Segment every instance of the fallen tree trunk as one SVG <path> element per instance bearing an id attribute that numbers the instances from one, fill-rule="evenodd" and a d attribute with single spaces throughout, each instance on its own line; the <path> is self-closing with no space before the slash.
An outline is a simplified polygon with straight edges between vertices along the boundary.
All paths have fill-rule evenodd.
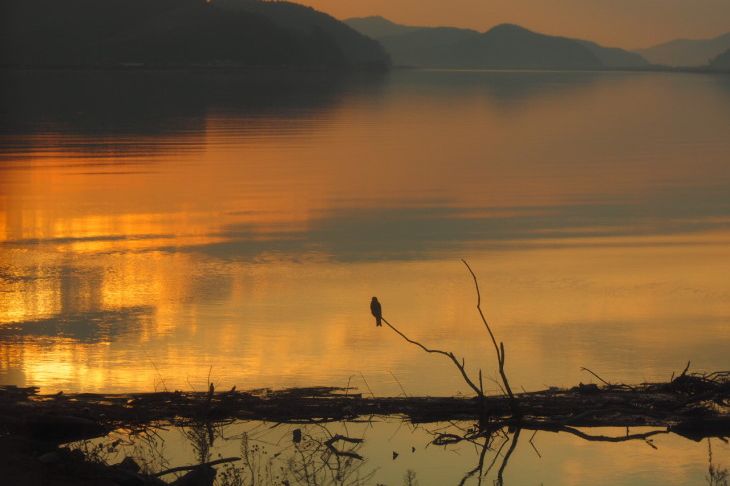
<path id="1" fill-rule="evenodd" d="M 365 397 L 349 389 L 325 387 L 289 389 L 193 393 L 179 391 L 114 395 L 98 394 L 39 395 L 34 388 L 0 387 L 0 426 L 11 432 L 56 444 L 100 435 L 115 428 L 143 426 L 153 422 L 163 422 L 180 425 L 201 421 L 220 422 L 232 420 L 261 420 L 285 423 L 354 420 L 364 416 L 397 415 L 418 423 L 452 420 L 477 420 L 484 424 L 522 423 L 546 429 L 568 426 L 653 426 L 668 427 L 692 438 L 730 435 L 730 372 L 717 372 L 709 374 L 683 374 L 666 383 L 650 383 L 632 386 L 620 384 L 581 385 L 568 389 L 551 389 L 514 395 L 522 413 L 520 418 L 514 418 L 512 398 L 503 396 L 489 396 L 481 398 L 449 397 Z"/>

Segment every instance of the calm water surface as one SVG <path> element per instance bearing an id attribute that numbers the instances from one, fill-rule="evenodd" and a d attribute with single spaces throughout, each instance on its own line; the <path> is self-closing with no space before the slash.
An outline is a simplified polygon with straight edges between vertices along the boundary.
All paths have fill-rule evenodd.
<path id="1" fill-rule="evenodd" d="M 118 431 L 103 439 L 70 445 L 114 465 L 126 457 L 132 457 L 149 473 L 223 458 L 240 457 L 240 461 L 217 467 L 219 485 L 234 484 L 235 477 L 243 479 L 243 484 L 329 486 L 339 485 L 440 486 L 514 485 L 613 486 L 723 486 L 722 474 L 727 472 L 730 445 L 717 438 L 694 442 L 660 430 L 643 440 L 638 438 L 621 442 L 601 441 L 606 437 L 625 437 L 627 430 L 606 428 L 582 430 L 592 438 L 586 440 L 569 433 L 500 430 L 491 437 L 459 442 L 445 446 L 432 443 L 439 434 L 449 433 L 462 436 L 472 423 L 452 423 L 411 425 L 392 420 L 366 418 L 362 422 L 292 425 L 257 422 L 238 422 L 222 427 L 208 428 L 203 424 L 130 434 L 126 431 Z M 357 443 L 335 440 L 330 449 L 325 443 L 338 435 L 361 441 Z M 653 429 L 635 428 L 629 431 L 631 435 L 651 434 Z M 301 431 L 301 442 L 294 442 L 294 432 Z M 175 478 L 173 474 L 163 476 L 169 481 Z"/>
<path id="2" fill-rule="evenodd" d="M 580 368 L 585 365 L 612 381 L 664 380 L 691 360 L 694 369 L 730 369 L 730 77 L 709 75 L 620 73 L 398 72 L 374 77 L 176 72 L 3 72 L 0 148 L 0 383 L 40 386 L 43 392 L 204 389 L 208 375 L 220 387 L 351 385 L 378 395 L 443 394 L 469 392 L 447 361 L 424 354 L 373 323 L 367 306 L 372 295 L 380 297 L 386 317 L 410 336 L 465 357 L 469 370 L 481 365 L 493 389 L 494 359 L 474 307 L 474 288 L 459 258 L 468 258 L 481 280 L 485 310 L 507 351 L 507 370 L 517 390 L 592 381 Z M 579 474 L 581 459 L 574 458 L 566 473 Z"/>

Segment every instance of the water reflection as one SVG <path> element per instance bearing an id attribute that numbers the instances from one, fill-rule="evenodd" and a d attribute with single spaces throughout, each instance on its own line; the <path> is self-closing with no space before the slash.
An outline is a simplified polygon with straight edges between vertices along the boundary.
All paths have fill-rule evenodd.
<path id="1" fill-rule="evenodd" d="M 222 111 L 246 116 L 252 130 L 269 126 L 284 129 L 303 122 L 316 123 L 320 115 L 335 108 L 342 102 L 343 94 L 354 89 L 377 90 L 383 79 L 380 74 L 345 75 L 313 72 L 279 73 L 272 71 L 248 71 L 214 72 L 177 70 L 159 71 L 99 70 L 84 71 L 68 70 L 7 70 L 2 73 L 2 108 L 1 126 L 4 134 L 21 135 L 35 134 L 46 135 L 50 131 L 83 135 L 119 137 L 126 135 L 142 137 L 148 140 L 168 134 L 203 135 L 209 114 Z M 89 151 L 103 150 L 102 144 L 95 145 L 88 140 L 78 146 Z M 176 146 L 167 146 L 171 150 L 176 151 Z"/>
<path id="2" fill-rule="evenodd" d="M 219 381 L 244 388 L 322 384 L 344 385 L 351 375 L 365 376 L 377 395 L 399 394 L 395 375 L 410 393 L 443 394 L 463 391 L 449 371 L 368 327 L 367 301 L 378 294 L 386 311 L 418 338 L 464 354 L 469 363 L 483 363 L 483 339 L 467 314 L 473 302 L 457 261 L 466 256 L 476 267 L 489 295 L 489 312 L 513 353 L 515 382 L 529 389 L 577 383 L 583 365 L 623 382 L 664 379 L 689 358 L 700 369 L 726 369 L 730 311 L 730 189 L 727 79 L 709 76 L 615 73 L 395 72 L 385 76 L 331 78 L 315 72 L 292 77 L 271 73 L 17 71 L 4 73 L 0 170 L 0 377 L 13 383 L 40 385 L 44 391 L 149 390 L 164 381 L 177 389 L 204 377 L 211 365 Z"/>
<path id="3" fill-rule="evenodd" d="M 520 428 L 485 430 L 472 424 L 459 422 L 415 425 L 392 419 L 369 417 L 357 422 L 336 423 L 282 424 L 259 422 L 236 422 L 222 425 L 202 422 L 176 428 L 153 427 L 133 432 L 119 431 L 103 439 L 72 445 L 83 450 L 93 459 L 113 465 L 131 457 L 147 474 L 160 474 L 167 482 L 195 470 L 195 465 L 217 463 L 211 467 L 200 468 L 220 485 L 262 484 L 273 485 L 431 485 L 588 484 L 638 485 L 695 484 L 723 485 L 727 478 L 727 464 L 722 460 L 730 450 L 726 441 L 711 438 L 695 443 L 669 433 L 666 429 L 566 429 L 555 433 Z"/>

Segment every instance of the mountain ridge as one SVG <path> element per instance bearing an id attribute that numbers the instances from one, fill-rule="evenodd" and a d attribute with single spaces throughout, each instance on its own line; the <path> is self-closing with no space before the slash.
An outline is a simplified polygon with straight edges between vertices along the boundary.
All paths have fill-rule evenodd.
<path id="1" fill-rule="evenodd" d="M 649 67 L 649 63 L 639 55 L 617 48 L 608 48 L 591 41 L 542 34 L 515 24 L 499 24 L 484 32 L 454 27 L 425 27 L 401 25 L 379 16 L 347 19 L 343 21 L 360 32 L 381 42 L 395 65 L 434 68 L 542 69 L 604 69 Z"/>
<path id="2" fill-rule="evenodd" d="M 712 38 L 702 39 L 676 39 L 647 48 L 634 50 L 653 64 L 674 67 L 699 67 L 708 65 L 710 61 L 730 48 L 730 32 Z"/>
<path id="3" fill-rule="evenodd" d="M 0 64 L 6 66 L 61 67 L 94 67 L 136 65 L 151 67 L 177 66 L 182 67 L 203 66 L 328 68 L 387 68 L 390 59 L 379 44 L 329 15 L 305 6 L 289 2 L 265 2 L 257 0 L 114 0 L 0 0 Z"/>

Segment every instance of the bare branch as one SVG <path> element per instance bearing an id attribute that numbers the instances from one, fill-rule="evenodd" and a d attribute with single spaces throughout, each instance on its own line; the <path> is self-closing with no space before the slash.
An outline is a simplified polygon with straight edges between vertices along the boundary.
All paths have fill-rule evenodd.
<path id="1" fill-rule="evenodd" d="M 477 295 L 477 310 L 494 346 L 498 362 L 499 372 L 506 391 L 515 413 L 517 412 L 516 401 L 504 369 L 505 357 L 505 350 L 502 342 L 498 344 L 493 332 L 481 308 L 481 295 L 477 277 L 476 275 L 466 260 L 462 259 L 462 261 L 471 275 L 473 279 Z"/>
<path id="2" fill-rule="evenodd" d="M 474 383 L 468 375 L 465 369 L 465 365 L 463 359 L 461 363 L 459 361 L 452 352 L 447 352 L 442 350 L 429 348 L 422 344 L 416 341 L 411 339 L 404 334 L 383 317 L 382 321 L 406 341 L 419 347 L 425 352 L 433 354 L 439 354 L 445 356 L 450 359 L 459 370 L 463 378 L 469 387 L 479 396 L 483 396 L 482 392 L 478 386 Z"/>

